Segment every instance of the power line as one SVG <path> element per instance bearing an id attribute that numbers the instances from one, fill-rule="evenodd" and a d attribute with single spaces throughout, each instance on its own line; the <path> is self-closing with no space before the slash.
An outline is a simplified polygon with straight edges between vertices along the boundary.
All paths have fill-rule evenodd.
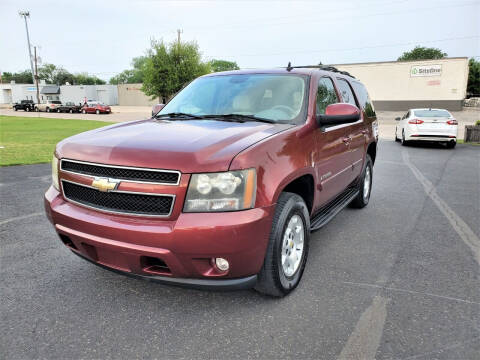
<path id="1" fill-rule="evenodd" d="M 418 45 L 426 43 L 430 43 L 456 40 L 469 39 L 480 38 L 480 36 L 467 36 L 463 37 L 459 37 L 430 40 L 410 42 L 406 43 L 386 44 L 369 46 L 365 46 L 353 48 L 333 49 L 309 50 L 293 50 L 274 53 L 267 53 L 245 54 L 241 54 L 229 56 L 225 55 L 217 55 L 211 56 L 216 58 L 227 57 L 231 58 L 234 57 L 238 57 L 242 56 L 246 57 L 279 55 L 290 54 L 310 53 L 329 52 L 333 52 L 348 51 L 368 49 L 388 47 L 392 47 L 410 45 Z"/>

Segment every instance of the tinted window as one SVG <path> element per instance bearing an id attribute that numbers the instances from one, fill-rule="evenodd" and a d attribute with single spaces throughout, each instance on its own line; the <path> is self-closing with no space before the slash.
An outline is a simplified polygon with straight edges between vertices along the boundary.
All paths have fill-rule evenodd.
<path id="1" fill-rule="evenodd" d="M 325 114 L 326 107 L 331 104 L 338 102 L 338 98 L 336 93 L 334 87 L 333 83 L 331 79 L 326 77 L 322 77 L 319 81 L 317 93 L 316 106 L 316 114 Z"/>
<path id="2" fill-rule="evenodd" d="M 352 82 L 353 87 L 356 93 L 360 106 L 365 112 L 366 116 L 371 117 L 376 115 L 374 110 L 373 105 L 370 99 L 367 91 L 364 85 L 358 82 Z"/>
<path id="3" fill-rule="evenodd" d="M 420 117 L 447 117 L 447 118 L 451 116 L 449 112 L 445 110 L 435 110 L 429 109 L 431 110 L 416 110 L 414 111 L 414 115 Z"/>
<path id="4" fill-rule="evenodd" d="M 338 80 L 338 84 L 340 92 L 342 96 L 343 102 L 348 103 L 355 105 L 357 105 L 355 101 L 355 98 L 351 89 L 347 81 L 343 79 L 339 78 Z"/>

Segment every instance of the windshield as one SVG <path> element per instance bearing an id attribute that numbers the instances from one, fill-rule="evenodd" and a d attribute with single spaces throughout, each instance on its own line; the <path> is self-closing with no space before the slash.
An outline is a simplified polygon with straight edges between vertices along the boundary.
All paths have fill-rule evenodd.
<path id="1" fill-rule="evenodd" d="M 448 118 L 452 116 L 451 115 L 448 111 L 444 110 L 415 110 L 414 113 L 415 116 L 420 117 L 444 117 Z"/>
<path id="2" fill-rule="evenodd" d="M 218 115 L 233 114 L 248 115 L 279 122 L 290 122 L 294 120 L 304 121 L 303 111 L 307 90 L 306 77 L 295 75 L 245 74 L 237 75 L 224 75 L 199 78 L 195 80 L 179 93 L 160 111 L 158 115 L 173 113 L 183 113 L 197 115 Z"/>
<path id="3" fill-rule="evenodd" d="M 52 104 L 61 104 L 61 101 L 51 101 Z"/>

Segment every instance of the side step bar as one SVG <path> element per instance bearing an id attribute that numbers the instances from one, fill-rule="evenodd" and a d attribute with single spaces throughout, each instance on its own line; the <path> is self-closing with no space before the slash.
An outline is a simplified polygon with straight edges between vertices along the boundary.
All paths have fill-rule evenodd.
<path id="1" fill-rule="evenodd" d="M 322 208 L 311 220 L 311 231 L 315 231 L 319 229 L 328 223 L 337 214 L 349 204 L 359 193 L 358 188 L 350 188 L 346 190 L 333 200 Z"/>

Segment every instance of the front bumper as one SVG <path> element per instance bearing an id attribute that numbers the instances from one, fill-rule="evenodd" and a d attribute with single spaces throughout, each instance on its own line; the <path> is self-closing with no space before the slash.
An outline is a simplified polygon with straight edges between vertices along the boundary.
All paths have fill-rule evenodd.
<path id="1" fill-rule="evenodd" d="M 56 189 L 52 187 L 45 193 L 45 207 L 47 215 L 63 242 L 76 254 L 98 265 L 115 271 L 149 280 L 170 284 L 198 288 L 241 289 L 253 286 L 256 282 L 256 275 L 262 266 L 271 228 L 274 206 L 236 212 L 214 213 L 181 213 L 176 220 L 153 219 L 108 214 L 78 206 L 66 201 Z M 212 258 L 221 257 L 229 260 L 230 266 L 228 272 L 221 272 L 214 266 Z M 157 266 L 155 258 L 160 260 L 162 266 Z"/>

